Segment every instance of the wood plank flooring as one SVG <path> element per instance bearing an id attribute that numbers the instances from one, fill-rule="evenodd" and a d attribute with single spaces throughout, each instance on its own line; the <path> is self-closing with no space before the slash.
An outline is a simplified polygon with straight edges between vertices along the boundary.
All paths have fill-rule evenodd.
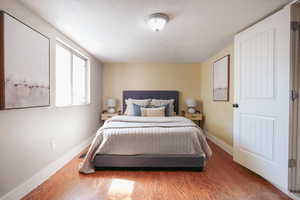
<path id="1" fill-rule="evenodd" d="M 90 175 L 84 175 L 77 173 L 78 165 L 81 159 L 76 158 L 74 159 L 49 179 L 25 197 L 24 200 L 104 200 L 270 200 L 289 199 L 288 197 L 259 176 L 233 162 L 232 157 L 215 145 L 211 143 L 209 143 L 213 150 L 213 157 L 208 163 L 204 172 L 188 171 L 130 171 L 114 170 L 98 171 L 94 174 Z"/>

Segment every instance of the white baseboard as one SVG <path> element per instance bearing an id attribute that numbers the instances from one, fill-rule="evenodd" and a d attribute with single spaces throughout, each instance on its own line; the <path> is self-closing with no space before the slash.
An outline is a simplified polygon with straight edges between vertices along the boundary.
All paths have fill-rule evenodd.
<path id="1" fill-rule="evenodd" d="M 26 195 L 34 189 L 45 181 L 51 176 L 54 174 L 77 155 L 85 148 L 90 144 L 94 136 L 91 136 L 85 140 L 80 144 L 71 149 L 71 150 L 55 161 L 49 164 L 49 165 L 38 172 L 33 176 L 29 179 L 12 190 L 0 198 L 0 200 L 16 200 L 20 199 Z"/>
<path id="2" fill-rule="evenodd" d="M 20 199 L 26 195 L 45 181 L 51 176 L 54 174 L 77 155 L 85 148 L 89 145 L 94 137 L 93 135 L 85 140 L 80 144 L 76 146 L 57 160 L 51 163 L 46 167 L 37 173 L 25 182 L 9 192 L 0 198 L 0 200 L 16 200 Z M 206 130 L 205 130 L 207 138 L 212 142 L 217 145 L 229 154 L 233 156 L 233 147 L 229 145 L 215 136 L 211 134 Z M 295 200 L 300 200 L 299 196 L 294 194 L 275 185 L 275 187 L 276 187 L 291 198 Z"/>
<path id="3" fill-rule="evenodd" d="M 223 141 L 210 133 L 208 132 L 210 131 L 205 130 L 206 135 L 209 140 L 221 148 L 226 152 L 231 155 L 233 155 L 233 147 Z"/>

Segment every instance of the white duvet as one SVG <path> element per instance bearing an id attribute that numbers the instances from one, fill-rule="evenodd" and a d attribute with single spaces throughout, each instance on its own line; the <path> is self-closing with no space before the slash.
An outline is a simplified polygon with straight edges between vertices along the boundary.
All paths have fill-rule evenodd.
<path id="1" fill-rule="evenodd" d="M 127 155 L 152 154 L 197 154 L 208 159 L 212 153 L 206 141 L 205 135 L 199 127 L 189 119 L 182 117 L 145 117 L 123 116 L 116 116 L 106 121 L 102 127 L 98 131 L 82 164 L 81 162 L 79 171 L 83 173 L 94 173 L 94 167 L 93 162 L 95 155 L 100 154 Z"/>

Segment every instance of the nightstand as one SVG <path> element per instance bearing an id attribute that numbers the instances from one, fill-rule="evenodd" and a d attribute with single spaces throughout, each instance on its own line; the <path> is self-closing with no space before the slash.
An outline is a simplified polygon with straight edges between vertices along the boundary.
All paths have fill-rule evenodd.
<path id="1" fill-rule="evenodd" d="M 110 119 L 111 117 L 119 115 L 118 111 L 117 113 L 113 113 L 103 112 L 101 115 L 101 120 L 105 121 L 106 120 Z"/>
<path id="2" fill-rule="evenodd" d="M 182 111 L 182 115 L 187 118 L 193 121 L 198 121 L 198 125 L 201 126 L 201 121 L 203 120 L 203 116 L 202 114 L 198 112 L 193 114 L 188 113 L 184 111 Z"/>

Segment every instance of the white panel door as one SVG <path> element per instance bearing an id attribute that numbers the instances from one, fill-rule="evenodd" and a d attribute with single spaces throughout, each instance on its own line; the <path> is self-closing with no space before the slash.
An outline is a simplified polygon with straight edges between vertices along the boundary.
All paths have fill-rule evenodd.
<path id="1" fill-rule="evenodd" d="M 287 7 L 235 36 L 235 101 L 239 107 L 234 109 L 234 160 L 265 178 L 271 182 L 283 188 L 287 188 L 288 182 L 288 150 L 289 128 L 289 100 L 290 54 L 290 9 Z"/>

